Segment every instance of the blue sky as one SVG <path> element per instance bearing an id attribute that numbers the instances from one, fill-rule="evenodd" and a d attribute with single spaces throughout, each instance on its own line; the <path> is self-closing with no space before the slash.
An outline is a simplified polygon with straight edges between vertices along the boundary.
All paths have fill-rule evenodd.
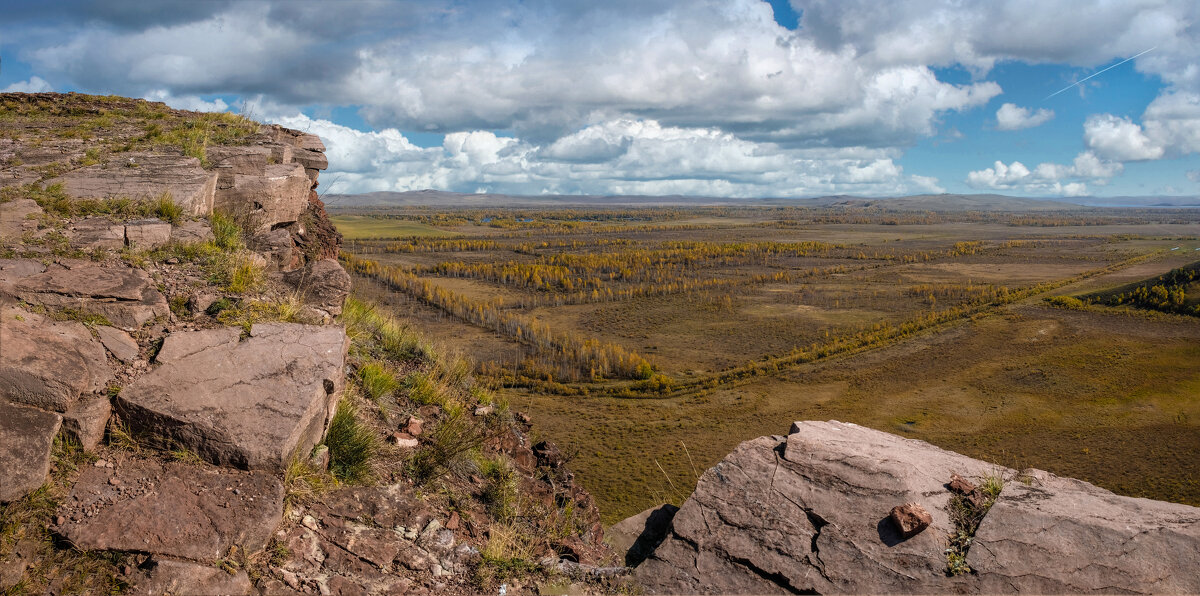
<path id="1" fill-rule="evenodd" d="M 269 1 L 148 2 L 124 0 L 31 3 L 0 0 L 0 90 L 111 93 L 159 100 L 183 109 L 233 110 L 323 136 L 332 166 L 322 180 L 332 193 L 436 188 L 464 192 L 711 195 L 737 197 L 855 195 L 882 196 L 939 192 L 991 192 L 1022 196 L 1200 195 L 1200 10 L 1195 2 L 1160 0 L 1115 3 L 1055 0 L 991 2 L 832 0 L 614 0 L 600 4 L 565 0 L 373 2 Z M 1114 67 L 1057 95 L 1050 95 L 1109 67 Z"/>

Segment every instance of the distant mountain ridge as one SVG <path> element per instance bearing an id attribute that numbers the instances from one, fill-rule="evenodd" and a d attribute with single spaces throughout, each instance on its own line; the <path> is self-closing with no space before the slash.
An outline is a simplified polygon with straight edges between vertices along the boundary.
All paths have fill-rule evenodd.
<path id="1" fill-rule="evenodd" d="M 1200 207 L 1200 197 L 1147 196 L 1143 197 L 1080 197 L 1049 199 L 1007 196 L 995 194 L 934 194 L 879 198 L 839 195 L 810 198 L 750 198 L 746 199 L 674 195 L 658 196 L 624 195 L 547 195 L 529 196 L 485 193 L 471 194 L 426 189 L 417 191 L 394 192 L 386 191 L 358 194 L 327 194 L 322 197 L 332 210 L 371 207 L 412 207 L 417 206 L 495 208 L 602 207 L 792 206 L 862 208 L 877 208 L 902 211 L 1053 211 L 1089 209 L 1101 207 Z"/>

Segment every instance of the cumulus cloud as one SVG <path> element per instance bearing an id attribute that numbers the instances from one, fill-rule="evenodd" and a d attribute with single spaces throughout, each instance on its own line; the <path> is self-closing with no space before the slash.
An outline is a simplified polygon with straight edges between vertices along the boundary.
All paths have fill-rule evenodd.
<path id="1" fill-rule="evenodd" d="M 147 100 L 162 102 L 175 109 L 205 112 L 223 112 L 228 110 L 230 106 L 223 100 L 219 98 L 209 101 L 204 100 L 200 97 L 195 95 L 176 96 L 164 89 L 157 89 L 149 92 L 142 97 Z"/>
<path id="2" fill-rule="evenodd" d="M 1042 108 L 1034 112 L 1027 108 L 1020 107 L 1012 103 L 1004 103 L 996 113 L 997 129 L 1007 131 L 1024 129 L 1039 126 L 1052 119 L 1054 115 L 1053 110 Z"/>
<path id="3" fill-rule="evenodd" d="M 20 81 L 9 85 L 3 88 L 0 92 L 18 92 L 33 93 L 53 91 L 53 87 L 45 80 L 37 76 L 32 76 L 27 81 Z"/>
<path id="4" fill-rule="evenodd" d="M 671 194 L 742 197 L 797 196 L 850 193 L 874 196 L 944 191 L 934 177 L 907 176 L 885 151 L 864 148 L 842 151 L 839 155 L 815 157 L 812 150 L 747 141 L 714 128 L 679 128 L 630 116 L 595 123 L 544 146 L 519 138 L 499 136 L 486 130 L 449 133 L 440 147 L 417 147 L 394 128 L 370 133 L 298 114 L 271 118 L 283 125 L 311 132 L 324 138 L 332 169 L 321 177 L 330 192 L 341 193 L 436 188 L 464 192 L 484 191 L 520 194 Z M 573 159 L 562 159 L 565 151 Z"/>
<path id="5" fill-rule="evenodd" d="M 1070 166 L 1048 162 L 1040 163 L 1032 170 L 1017 160 L 1008 165 L 999 160 L 990 168 L 969 172 L 966 181 L 969 187 L 982 190 L 1016 191 L 1039 195 L 1082 196 L 1088 193 L 1087 182 L 1105 186 L 1109 179 L 1123 171 L 1122 163 L 1103 160 L 1093 153 L 1088 151 L 1078 154 Z"/>
<path id="6" fill-rule="evenodd" d="M 1124 161 L 1138 161 L 1158 159 L 1163 156 L 1164 151 L 1163 147 L 1149 138 L 1144 132 L 1142 126 L 1127 118 L 1114 116 L 1110 114 L 1098 114 L 1088 118 L 1084 125 L 1084 143 L 1099 155 L 1109 159 Z"/>

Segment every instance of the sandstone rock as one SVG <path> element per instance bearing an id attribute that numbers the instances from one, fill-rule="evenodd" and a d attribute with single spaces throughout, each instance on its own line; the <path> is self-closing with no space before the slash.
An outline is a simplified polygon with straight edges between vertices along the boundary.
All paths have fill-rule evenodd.
<path id="1" fill-rule="evenodd" d="M 559 468 L 565 461 L 564 456 L 554 443 L 543 441 L 536 444 L 532 447 L 533 452 L 537 460 L 537 465 L 552 468 Z"/>
<path id="2" fill-rule="evenodd" d="M 1007 484 L 981 524 L 967 558 L 968 565 L 977 570 L 980 592 L 1016 591 L 1026 593 L 1200 593 L 1200 508 L 1146 499 L 1119 496 L 1079 480 L 1064 478 L 1039 470 L 1029 470 Z"/>
<path id="3" fill-rule="evenodd" d="M 244 145 L 240 146 L 221 146 L 209 148 L 206 155 L 213 168 L 219 172 L 219 187 L 232 184 L 232 175 L 244 175 L 263 176 L 266 172 L 266 166 L 273 161 L 279 161 L 277 156 L 278 150 L 271 146 L 257 145 Z"/>
<path id="4" fill-rule="evenodd" d="M 57 511 L 66 521 L 54 529 L 77 548 L 135 551 L 199 561 L 214 561 L 224 556 L 233 545 L 250 552 L 263 548 L 282 517 L 284 490 L 280 481 L 271 474 L 212 469 L 190 464 L 143 459 L 122 462 L 113 470 L 91 467 L 83 469 L 71 493 Z M 110 484 L 110 478 L 118 478 L 118 484 Z"/>
<path id="5" fill-rule="evenodd" d="M 323 471 L 327 470 L 330 464 L 330 453 L 328 447 L 324 445 L 317 445 L 310 457 L 310 465 L 315 469 L 319 471 Z"/>
<path id="6" fill-rule="evenodd" d="M 16 405 L 0 400 L 0 471 L 0 503 L 5 503 L 19 499 L 43 485 L 49 473 L 53 443 L 62 421 L 61 416 L 34 408 Z"/>
<path id="7" fill-rule="evenodd" d="M 12 292 L 22 300 L 54 309 L 71 308 L 104 316 L 115 326 L 125 329 L 136 329 L 157 316 L 166 316 L 169 312 L 167 301 L 157 289 L 153 280 L 142 270 L 129 267 L 103 267 L 87 261 L 48 268 L 44 273 L 21 278 L 12 284 Z"/>
<path id="8" fill-rule="evenodd" d="M 37 406 L 44 409 L 62 412 L 68 410 L 83 394 L 102 390 L 113 374 L 103 349 L 82 324 L 71 322 L 53 322 L 46 318 L 14 307 L 0 309 L 0 344 L 3 348 L 3 357 L 0 361 L 0 399 Z"/>
<path id="9" fill-rule="evenodd" d="M 217 189 L 215 201 L 216 208 L 245 218 L 256 232 L 265 232 L 280 224 L 295 222 L 307 206 L 310 181 L 299 164 L 267 164 L 264 175 L 234 175 L 233 185 L 226 189 Z"/>
<path id="10" fill-rule="evenodd" d="M 19 199 L 0 204 L 0 242 L 19 240 L 25 232 L 36 228 L 36 221 L 30 218 L 43 214 L 43 210 L 35 201 L 28 199 Z"/>
<path id="11" fill-rule="evenodd" d="M 894 507 L 889 514 L 890 519 L 897 530 L 905 540 L 918 534 L 929 526 L 932 522 L 932 517 L 919 503 L 906 503 Z"/>
<path id="12" fill-rule="evenodd" d="M 234 343 L 237 329 L 174 333 L 167 337 L 157 360 L 161 365 L 137 379 L 120 393 L 116 406 L 132 428 L 170 438 L 214 463 L 250 469 L 284 470 L 294 454 L 307 454 L 321 438 L 334 410 L 334 401 L 341 385 L 348 342 L 344 327 L 321 327 L 281 323 L 254 325 L 248 339 Z"/>
<path id="13" fill-rule="evenodd" d="M 198 596 L 243 595 L 252 593 L 252 585 L 246 571 L 239 571 L 232 575 L 221 568 L 184 561 L 155 557 L 143 565 L 134 581 L 130 594 L 152 596 L 167 594 L 191 595 Z"/>
<path id="14" fill-rule="evenodd" d="M 304 268 L 285 273 L 284 280 L 301 292 L 306 303 L 312 304 L 333 316 L 339 315 L 351 288 L 351 278 L 341 265 L 336 260 L 326 259 L 309 263 Z"/>
<path id="15" fill-rule="evenodd" d="M 86 451 L 93 451 L 103 438 L 111 412 L 111 402 L 107 396 L 99 395 L 92 395 L 82 399 L 63 414 L 62 430 L 80 444 Z"/>
<path id="16" fill-rule="evenodd" d="M 853 425 L 834 422 L 798 422 L 788 437 L 764 437 L 745 442 L 703 476 L 695 491 L 674 518 L 668 537 L 634 573 L 649 593 L 824 593 L 1165 592 L 1194 592 L 1200 589 L 1200 509 L 1117 496 L 1085 483 L 1034 471 L 1029 487 L 1009 481 L 996 504 L 982 522 L 966 557 L 973 574 L 947 578 L 944 547 L 953 527 L 945 510 L 951 494 L 944 483 L 953 473 L 977 480 L 995 474 L 1014 479 L 1016 472 L 915 441 Z M 888 510 L 896 502 L 922 502 L 932 519 L 928 530 L 904 541 L 889 519 Z"/>
<path id="17" fill-rule="evenodd" d="M 625 519 L 609 528 L 605 534 L 605 540 L 623 559 L 626 567 L 637 567 L 666 538 L 671 522 L 679 508 L 671 504 L 666 504 L 650 508 L 638 514 Z"/>
<path id="18" fill-rule="evenodd" d="M 491 405 L 479 405 L 474 409 L 473 414 L 476 416 L 486 416 L 491 414 L 495 412 L 495 407 Z"/>
<path id="19" fill-rule="evenodd" d="M 402 449 L 414 449 L 419 445 L 419 441 L 406 433 L 396 432 L 387 437 L 390 443 Z"/>
<path id="20" fill-rule="evenodd" d="M 281 228 L 256 234 L 247 240 L 248 248 L 262 255 L 266 260 L 270 268 L 276 270 L 281 270 L 289 268 L 293 261 L 293 249 L 295 245 L 288 230 Z"/>
<path id="21" fill-rule="evenodd" d="M 107 167 L 97 165 L 75 169 L 58 178 L 48 181 L 48 184 L 63 183 L 66 194 L 78 198 L 93 198 L 126 197 L 137 200 L 155 200 L 167 192 L 188 216 L 206 216 L 212 213 L 217 174 L 203 170 L 198 159 L 184 156 L 147 153 L 128 153 L 123 155 L 126 161 L 121 167 Z"/>
<path id="22" fill-rule="evenodd" d="M 185 244 L 210 241 L 214 239 L 211 227 L 206 221 L 189 220 L 182 223 L 178 226 L 173 227 L 171 231 L 170 242 L 174 243 Z"/>
<path id="23" fill-rule="evenodd" d="M 328 168 L 328 161 L 323 152 L 304 149 L 293 151 L 292 157 L 292 161 L 301 165 L 307 170 L 324 170 Z"/>
<path id="24" fill-rule="evenodd" d="M 139 355 L 139 346 L 127 333 L 113 327 L 101 325 L 94 327 L 101 342 L 108 351 L 116 358 L 126 364 L 130 364 L 137 360 Z"/>
<path id="25" fill-rule="evenodd" d="M 952 474 L 948 487 L 951 491 L 963 496 L 969 495 L 975 492 L 977 488 L 976 485 L 965 479 L 961 476 L 957 474 Z"/>
<path id="26" fill-rule="evenodd" d="M 17 259 L 0 259 L 0 293 L 12 293 L 11 286 L 17 280 L 44 272 L 47 267 L 37 260 L 25 258 L 19 258 Z M 9 288 L 6 292 L 5 288 Z"/>
<path id="27" fill-rule="evenodd" d="M 118 250 L 125 246 L 125 227 L 122 223 L 103 217 L 87 218 L 73 225 L 67 233 L 72 247 L 83 249 L 97 249 L 95 248 Z"/>
<path id="28" fill-rule="evenodd" d="M 126 244 L 131 248 L 142 249 L 155 248 L 169 243 L 172 236 L 172 224 L 156 219 L 126 222 L 124 231 Z"/>
<path id="29" fill-rule="evenodd" d="M 403 431 L 412 436 L 420 436 L 423 431 L 423 422 L 421 419 L 414 416 L 409 416 L 404 426 Z"/>

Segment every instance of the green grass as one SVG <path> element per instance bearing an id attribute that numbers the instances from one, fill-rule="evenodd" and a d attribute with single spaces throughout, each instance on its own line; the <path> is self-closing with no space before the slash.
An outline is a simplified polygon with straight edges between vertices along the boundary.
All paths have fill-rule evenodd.
<path id="1" fill-rule="evenodd" d="M 389 396 L 401 385 L 395 374 L 391 371 L 386 363 L 378 360 L 374 360 L 359 367 L 357 374 L 359 382 L 366 397 L 371 400 L 378 403 L 382 398 Z"/>
<path id="2" fill-rule="evenodd" d="M 381 238 L 419 237 L 451 237 L 457 234 L 418 222 L 394 219 L 387 219 L 356 215 L 340 215 L 330 218 L 346 240 Z"/>
<path id="3" fill-rule="evenodd" d="M 343 397 L 339 404 L 324 441 L 330 452 L 331 459 L 330 470 L 333 476 L 343 482 L 359 483 L 368 481 L 372 476 L 372 459 L 378 449 L 378 438 L 374 430 L 359 420 L 357 408 L 349 398 Z"/>

